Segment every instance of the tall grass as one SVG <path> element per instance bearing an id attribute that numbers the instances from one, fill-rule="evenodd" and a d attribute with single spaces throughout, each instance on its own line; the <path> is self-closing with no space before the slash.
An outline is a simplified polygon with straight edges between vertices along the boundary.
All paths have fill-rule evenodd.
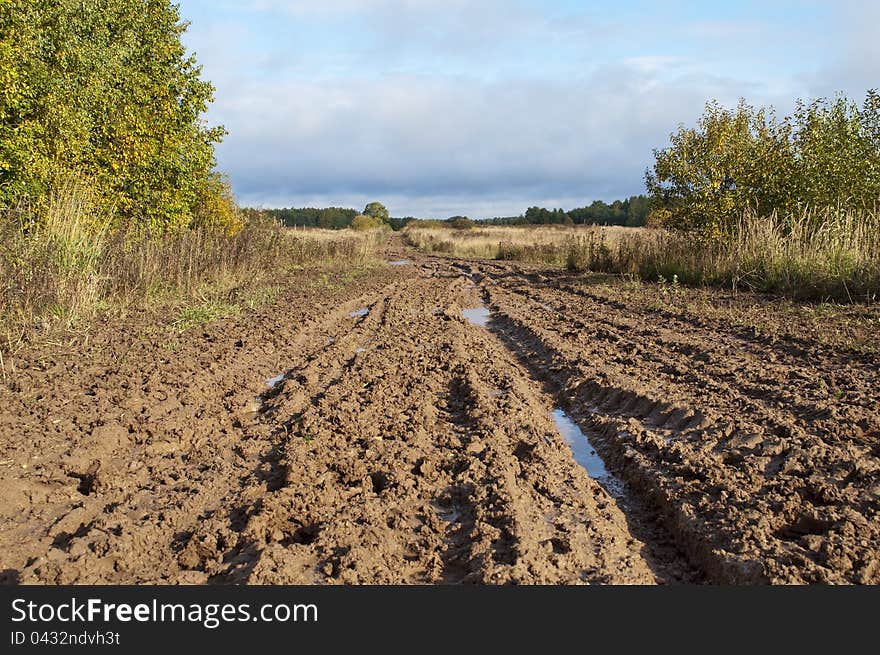
<path id="1" fill-rule="evenodd" d="M 568 228 L 541 228 L 497 227 L 469 230 L 408 227 L 404 234 L 410 244 L 426 251 L 464 257 L 519 260 L 566 267 L 572 271 L 591 271 L 621 274 L 648 280 L 675 280 L 686 283 L 770 292 L 804 300 L 872 301 L 880 297 L 880 212 L 831 210 L 809 210 L 793 216 L 745 214 L 724 233 L 709 239 L 695 233 L 648 229 L 588 227 Z"/>
<path id="2" fill-rule="evenodd" d="M 98 204 L 88 190 L 81 186 L 67 182 L 48 194 L 40 211 L 27 202 L 5 211 L 0 224 L 0 273 L 3 277 L 3 286 L 0 290 L 0 316 L 4 323 L 18 322 L 25 317 L 79 313 L 95 304 L 102 294 L 103 280 L 100 272 L 107 234 L 108 217 L 99 211 Z"/>
<path id="3" fill-rule="evenodd" d="M 458 257 L 524 261 L 562 266 L 567 262 L 567 251 L 571 240 L 579 236 L 601 231 L 610 241 L 635 228 L 613 228 L 589 227 L 567 228 L 563 226 L 509 227 L 496 226 L 462 230 L 455 230 L 429 223 L 425 226 L 415 225 L 407 227 L 403 234 L 409 244 L 426 252 L 454 255 Z"/>
<path id="4" fill-rule="evenodd" d="M 363 232 L 343 231 L 326 234 L 324 230 L 289 231 L 262 215 L 251 212 L 240 231 L 231 236 L 213 229 L 194 229 L 157 235 L 126 225 L 110 228 L 112 216 L 82 184 L 64 183 L 51 193 L 39 210 L 25 203 L 0 211 L 0 328 L 22 330 L 54 320 L 66 324 L 89 317 L 105 305 L 125 306 L 165 297 L 184 299 L 201 293 L 206 285 L 220 284 L 230 288 L 255 284 L 291 268 L 320 263 L 343 263 L 347 266 L 369 264 L 382 237 L 374 231 Z"/>
<path id="5" fill-rule="evenodd" d="M 656 231 L 653 235 L 635 234 L 617 240 L 611 245 L 601 233 L 591 233 L 570 242 L 565 263 L 571 271 L 588 270 L 626 274 L 652 280 L 675 279 L 685 283 L 715 285 L 776 293 L 799 299 L 845 301 L 874 301 L 880 294 L 880 216 L 875 212 L 820 211 L 814 210 L 792 216 L 744 214 L 735 225 L 719 237 L 709 239 L 690 233 Z"/>

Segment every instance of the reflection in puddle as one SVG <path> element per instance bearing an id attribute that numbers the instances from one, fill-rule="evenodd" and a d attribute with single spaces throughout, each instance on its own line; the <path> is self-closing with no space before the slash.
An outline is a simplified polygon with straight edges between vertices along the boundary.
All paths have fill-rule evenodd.
<path id="1" fill-rule="evenodd" d="M 369 313 L 370 309 L 366 307 L 359 310 L 350 313 L 351 318 L 352 317 L 361 317 L 365 316 Z"/>
<path id="2" fill-rule="evenodd" d="M 285 378 L 285 374 L 283 373 L 277 376 L 267 379 L 266 383 L 268 387 L 273 388 L 278 384 Z"/>
<path id="3" fill-rule="evenodd" d="M 411 264 L 410 260 L 404 259 L 400 259 L 402 260 L 396 260 L 390 261 L 387 263 L 391 266 L 403 266 Z"/>
<path id="4" fill-rule="evenodd" d="M 468 320 L 471 324 L 486 328 L 490 315 L 490 311 L 485 307 L 481 306 L 476 308 L 467 309 L 463 309 L 462 312 L 463 317 Z"/>
<path id="5" fill-rule="evenodd" d="M 456 523 L 461 517 L 461 513 L 456 506 L 450 507 L 442 503 L 437 502 L 432 504 L 439 519 L 448 523 Z"/>
<path id="6" fill-rule="evenodd" d="M 561 409 L 557 409 L 552 412 L 552 417 L 563 439 L 571 448 L 574 458 L 587 472 L 593 478 L 602 485 L 611 496 L 619 498 L 624 495 L 624 485 L 619 479 L 608 471 L 604 462 L 590 442 L 588 438 L 571 418 Z"/>

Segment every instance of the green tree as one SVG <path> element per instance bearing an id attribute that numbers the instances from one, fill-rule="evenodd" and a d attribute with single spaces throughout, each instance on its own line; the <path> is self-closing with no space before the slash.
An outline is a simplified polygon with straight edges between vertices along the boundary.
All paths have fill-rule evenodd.
<path id="1" fill-rule="evenodd" d="M 383 223 L 388 224 L 389 222 L 389 213 L 385 206 L 378 202 L 371 202 L 365 206 L 363 213 L 364 215 L 369 216 Z"/>
<path id="2" fill-rule="evenodd" d="M 222 188 L 211 175 L 215 162 L 213 146 L 224 136 L 223 128 L 206 126 L 201 118 L 214 94 L 212 85 L 200 79 L 201 69 L 180 42 L 187 25 L 181 22 L 178 7 L 165 0 L 0 0 L 0 204 L 8 205 L 24 197 L 44 197 L 60 176 L 73 175 L 84 177 L 116 210 L 117 215 L 159 231 L 185 227 L 194 220 L 197 206 L 206 195 Z"/>
<path id="3" fill-rule="evenodd" d="M 650 201 L 646 196 L 640 195 L 638 196 L 633 196 L 628 199 L 628 208 L 626 222 L 625 224 L 630 227 L 643 226 L 647 223 L 647 219 L 650 211 Z"/>
<path id="4" fill-rule="evenodd" d="M 361 231 L 378 228 L 383 224 L 373 217 L 363 214 L 359 214 L 353 218 L 351 224 L 351 228 L 355 230 Z"/>
<path id="5" fill-rule="evenodd" d="M 880 96 L 872 90 L 868 94 L 862 111 L 856 104 L 841 96 L 832 101 L 818 100 L 809 104 L 799 103 L 793 118 L 794 128 L 794 147 L 798 156 L 797 194 L 807 203 L 816 206 L 872 206 L 880 200 L 880 140 L 878 136 L 880 121 Z"/>
<path id="6" fill-rule="evenodd" d="M 445 221 L 452 229 L 463 230 L 472 229 L 475 225 L 474 221 L 466 216 L 457 215 L 449 218 Z"/>
<path id="7" fill-rule="evenodd" d="M 777 211 L 787 216 L 805 207 L 854 209 L 873 208 L 880 199 L 880 98 L 875 91 L 869 91 L 862 109 L 841 95 L 833 101 L 820 99 L 808 104 L 800 102 L 793 116 L 778 119 L 772 110 L 756 110 L 742 101 L 732 111 L 710 102 L 695 128 L 682 127 L 670 136 L 670 147 L 654 151 L 655 159 L 653 170 L 646 173 L 646 182 L 655 210 L 651 221 L 662 219 L 665 224 L 677 228 L 700 230 L 711 235 L 730 226 L 748 209 L 765 216 Z"/>
<path id="8" fill-rule="evenodd" d="M 681 128 L 670 137 L 671 145 L 666 149 L 654 151 L 655 161 L 654 170 L 646 175 L 647 188 L 659 205 L 668 207 L 674 212 L 677 227 L 690 228 L 699 227 L 711 230 L 719 228 L 734 217 L 736 210 L 743 208 L 750 186 L 749 170 L 756 147 L 752 125 L 763 118 L 742 101 L 735 110 L 728 110 L 713 102 L 708 104 L 696 128 Z"/>

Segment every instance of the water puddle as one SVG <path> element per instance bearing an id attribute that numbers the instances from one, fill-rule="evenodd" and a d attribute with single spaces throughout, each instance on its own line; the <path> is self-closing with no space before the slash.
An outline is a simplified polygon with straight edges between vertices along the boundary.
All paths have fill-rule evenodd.
<path id="1" fill-rule="evenodd" d="M 351 312 L 350 315 L 352 317 L 362 317 L 368 315 L 370 310 L 368 307 L 367 307 Z"/>
<path id="2" fill-rule="evenodd" d="M 490 317 L 490 312 L 485 306 L 480 306 L 480 307 L 468 309 L 463 309 L 462 312 L 463 317 L 471 323 L 480 327 L 486 328 Z"/>
<path id="3" fill-rule="evenodd" d="M 592 478 L 601 484 L 610 495 L 616 498 L 621 498 L 624 494 L 624 486 L 622 481 L 608 471 L 604 462 L 587 437 L 573 420 L 561 409 L 557 409 L 552 412 L 552 417 L 563 439 L 570 447 L 576 462 L 582 466 Z"/>
<path id="4" fill-rule="evenodd" d="M 391 266 L 405 266 L 411 264 L 410 260 L 406 259 L 402 259 L 400 260 L 396 260 L 390 261 L 387 263 Z"/>
<path id="5" fill-rule="evenodd" d="M 448 523 L 454 523 L 458 521 L 461 516 L 460 512 L 454 509 L 443 512 L 438 511 L 438 517 L 442 520 Z"/>
<path id="6" fill-rule="evenodd" d="M 285 377 L 285 372 L 274 377 L 270 378 L 266 380 L 266 384 L 269 388 L 273 388 L 282 381 Z"/>

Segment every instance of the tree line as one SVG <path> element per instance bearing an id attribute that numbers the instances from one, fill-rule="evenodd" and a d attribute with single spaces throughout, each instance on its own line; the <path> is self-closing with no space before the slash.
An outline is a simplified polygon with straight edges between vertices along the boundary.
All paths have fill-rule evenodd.
<path id="1" fill-rule="evenodd" d="M 524 214 L 511 217 L 499 217 L 481 220 L 477 223 L 489 225 L 615 225 L 636 227 L 645 225 L 651 210 L 651 201 L 646 195 L 636 195 L 623 200 L 616 200 L 609 204 L 598 200 L 586 206 L 566 211 L 562 209 L 549 209 L 535 206 L 528 208 Z"/>
<path id="2" fill-rule="evenodd" d="M 399 231 L 411 218 L 391 218 L 388 211 L 382 203 L 373 201 L 367 204 L 362 212 L 352 208 L 333 207 L 323 208 L 306 207 L 302 208 L 283 208 L 262 210 L 265 214 L 280 222 L 286 227 L 310 227 L 335 230 L 351 228 L 356 229 L 369 229 L 386 226 Z"/>
<path id="3" fill-rule="evenodd" d="M 314 227 L 328 229 L 342 229 L 350 227 L 353 220 L 359 213 L 356 209 L 336 207 L 320 208 L 306 207 L 302 208 L 286 208 L 265 210 L 266 213 L 287 227 Z"/>
<path id="4" fill-rule="evenodd" d="M 585 224 L 606 225 L 645 226 L 650 210 L 650 200 L 644 194 L 609 203 L 596 201 L 587 206 L 566 211 L 559 209 L 550 210 L 545 208 L 529 207 L 523 215 L 473 220 L 466 216 L 458 215 L 442 220 L 420 219 L 410 216 L 400 218 L 390 217 L 381 203 L 371 203 L 360 213 L 356 209 L 338 207 L 316 208 L 312 207 L 269 209 L 264 212 L 287 227 L 310 227 L 328 229 L 358 228 L 362 224 L 362 216 L 370 217 L 396 230 L 400 230 L 412 221 L 442 225 L 456 229 L 466 229 L 479 225 L 581 225 Z"/>

